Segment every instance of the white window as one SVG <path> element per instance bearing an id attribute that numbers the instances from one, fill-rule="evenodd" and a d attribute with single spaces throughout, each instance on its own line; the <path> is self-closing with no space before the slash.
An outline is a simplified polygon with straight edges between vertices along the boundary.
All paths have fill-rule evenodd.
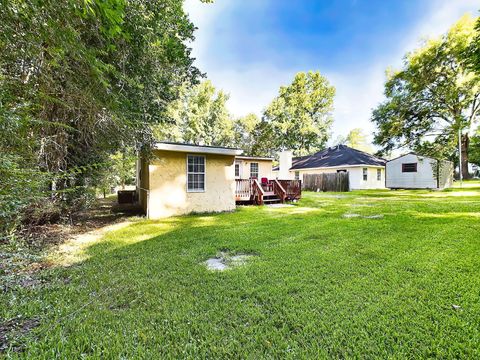
<path id="1" fill-rule="evenodd" d="M 254 162 L 250 163 L 250 178 L 258 179 L 259 172 L 258 163 L 252 163 Z"/>
<path id="2" fill-rule="evenodd" d="M 368 168 L 363 168 L 363 180 L 366 181 L 368 180 Z"/>
<path id="3" fill-rule="evenodd" d="M 191 155 L 187 155 L 187 192 L 201 192 L 205 191 L 205 156 Z"/>
<path id="4" fill-rule="evenodd" d="M 300 175 L 299 171 L 295 171 L 295 180 L 300 180 Z"/>
<path id="5" fill-rule="evenodd" d="M 382 178 L 381 173 L 381 169 L 377 169 L 377 181 L 381 181 Z"/>
<path id="6" fill-rule="evenodd" d="M 239 163 L 235 163 L 235 177 L 238 178 L 240 177 L 240 165 Z"/>

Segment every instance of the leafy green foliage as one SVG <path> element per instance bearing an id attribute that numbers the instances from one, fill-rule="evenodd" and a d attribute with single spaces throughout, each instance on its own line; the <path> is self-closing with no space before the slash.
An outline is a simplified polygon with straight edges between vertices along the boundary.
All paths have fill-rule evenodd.
<path id="1" fill-rule="evenodd" d="M 346 137 L 338 137 L 335 143 L 340 144 L 346 145 L 352 148 L 363 151 L 368 153 L 372 153 L 372 148 L 363 129 L 359 128 L 354 128 L 348 133 Z"/>
<path id="2" fill-rule="evenodd" d="M 113 0 L 76 0 L 54 1 L 19 0 L 2 2 L 0 9 L 0 127 L 5 130 L 0 133 L 0 153 L 8 158 L 9 174 L 2 179 L 14 179 L 16 173 L 41 173 L 46 176 L 42 187 L 25 185 L 24 191 L 15 192 L 21 204 L 27 203 L 33 191 L 39 190 L 48 198 L 68 205 L 76 202 L 82 191 L 86 194 L 109 168 L 91 165 L 106 164 L 110 156 L 122 147 L 130 148 L 147 147 L 152 143 L 151 125 L 165 122 L 167 105 L 176 98 L 180 84 L 195 82 L 200 73 L 193 64 L 187 43 L 193 39 L 194 26 L 183 11 L 181 0 L 145 0 L 135 1 Z M 57 194 L 52 196 L 49 190 L 54 190 Z M 20 214 L 12 209 L 14 217 Z"/>
<path id="3" fill-rule="evenodd" d="M 470 144 L 469 151 L 469 161 L 474 164 L 480 166 L 480 126 L 472 137 L 469 146 Z"/>
<path id="4" fill-rule="evenodd" d="M 178 100 L 172 102 L 167 111 L 170 121 L 166 127 L 161 126 L 156 129 L 156 136 L 161 140 L 179 141 L 184 142 L 203 145 L 226 146 L 232 145 L 234 136 L 233 123 L 226 106 L 228 95 L 221 90 L 217 91 L 211 82 L 208 80 L 192 87 L 184 87 Z"/>
<path id="5" fill-rule="evenodd" d="M 406 56 L 403 67 L 400 71 L 390 72 L 385 87 L 386 100 L 373 111 L 372 121 L 378 126 L 374 142 L 382 147 L 385 153 L 399 146 L 406 146 L 436 157 L 452 157 L 458 142 L 458 129 L 463 129 L 462 144 L 462 158 L 464 166 L 464 177 L 468 177 L 466 165 L 468 161 L 468 132 L 478 121 L 480 105 L 480 76 L 465 65 L 464 55 L 475 35 L 474 26 L 476 20 L 467 15 L 459 20 L 446 34 L 437 39 L 427 41 L 424 46 Z"/>
<path id="6" fill-rule="evenodd" d="M 259 117 L 252 113 L 242 117 L 234 120 L 233 128 L 234 132 L 234 145 L 239 148 L 243 149 L 246 155 L 263 155 L 256 153 L 257 149 L 255 147 L 258 141 L 258 131 L 261 121 Z"/>
<path id="7" fill-rule="evenodd" d="M 290 85 L 281 87 L 278 95 L 267 108 L 264 114 L 264 120 L 270 125 L 264 129 L 271 133 L 266 135 L 274 138 L 274 150 L 291 149 L 298 155 L 307 154 L 324 147 L 329 137 L 329 132 L 333 121 L 331 115 L 333 108 L 333 100 L 335 93 L 334 87 L 330 85 L 327 79 L 318 72 L 309 71 L 308 73 L 298 72 Z"/>

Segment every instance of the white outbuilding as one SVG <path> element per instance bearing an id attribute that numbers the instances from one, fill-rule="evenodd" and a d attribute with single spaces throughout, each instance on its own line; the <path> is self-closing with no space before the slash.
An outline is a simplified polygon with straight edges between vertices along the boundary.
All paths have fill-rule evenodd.
<path id="1" fill-rule="evenodd" d="M 413 153 L 409 153 L 391 160 L 386 163 L 386 187 L 392 189 L 443 189 L 452 186 L 453 182 L 454 167 L 452 161 L 443 160 L 439 160 Z"/>

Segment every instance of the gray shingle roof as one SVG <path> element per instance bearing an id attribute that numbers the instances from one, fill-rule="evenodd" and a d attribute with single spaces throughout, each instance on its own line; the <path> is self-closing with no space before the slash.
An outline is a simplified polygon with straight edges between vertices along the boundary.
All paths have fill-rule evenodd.
<path id="1" fill-rule="evenodd" d="M 385 166 L 386 160 L 364 152 L 362 151 L 351 148 L 345 145 L 338 145 L 320 151 L 312 155 L 293 158 L 291 170 L 311 168 L 336 167 L 348 165 L 356 165 Z"/>

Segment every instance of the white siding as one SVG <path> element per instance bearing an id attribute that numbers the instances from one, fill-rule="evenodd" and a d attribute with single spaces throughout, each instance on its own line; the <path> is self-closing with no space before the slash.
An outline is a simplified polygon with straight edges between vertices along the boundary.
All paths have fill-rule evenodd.
<path id="1" fill-rule="evenodd" d="M 349 174 L 349 181 L 351 190 L 373 189 L 385 189 L 385 171 L 384 167 L 360 166 L 347 166 L 345 167 L 335 167 L 327 168 L 309 169 L 299 170 L 300 174 L 300 180 L 304 181 L 303 180 L 303 174 L 310 174 L 335 173 L 339 170 L 347 170 Z M 367 179 L 365 182 L 363 179 L 363 167 L 367 168 Z M 377 181 L 377 169 L 381 169 L 381 179 Z M 292 169 L 291 174 L 291 178 L 294 179 L 294 172 Z"/>
<path id="2" fill-rule="evenodd" d="M 437 168 L 437 160 L 412 154 L 408 154 L 388 162 L 386 166 L 387 188 L 422 188 L 437 189 L 437 184 L 436 170 Z M 445 161 L 447 162 L 442 162 L 439 181 L 441 188 L 450 186 L 453 179 L 453 174 L 451 162 Z M 417 172 L 402 172 L 402 163 L 417 163 Z"/>

